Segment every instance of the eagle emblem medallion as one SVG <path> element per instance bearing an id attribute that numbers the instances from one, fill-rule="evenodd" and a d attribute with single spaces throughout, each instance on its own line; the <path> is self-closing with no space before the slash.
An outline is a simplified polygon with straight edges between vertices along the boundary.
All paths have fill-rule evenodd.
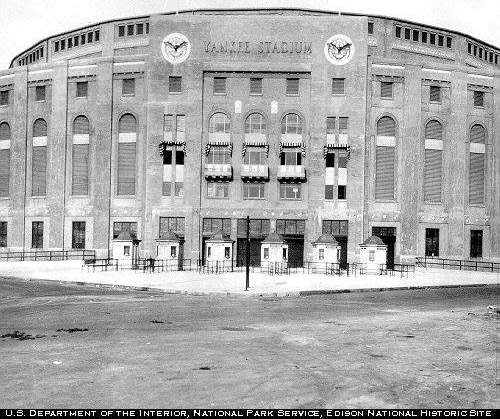
<path id="1" fill-rule="evenodd" d="M 191 45 L 189 41 L 186 36 L 180 33 L 171 33 L 164 38 L 162 42 L 161 49 L 164 59 L 173 64 L 179 64 L 185 61 L 188 57 L 190 53 L 191 49 Z"/>
<path id="2" fill-rule="evenodd" d="M 337 65 L 343 65 L 349 62 L 352 58 L 354 54 L 354 46 L 350 38 L 346 36 L 341 34 L 337 34 L 329 38 L 326 42 L 324 48 L 324 52 L 326 57 L 332 64 Z"/>

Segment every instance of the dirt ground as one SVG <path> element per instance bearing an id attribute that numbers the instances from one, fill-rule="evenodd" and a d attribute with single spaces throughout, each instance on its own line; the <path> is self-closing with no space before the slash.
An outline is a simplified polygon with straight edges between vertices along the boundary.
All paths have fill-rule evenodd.
<path id="1" fill-rule="evenodd" d="M 0 278 L 0 368 L 2 372 L 0 407 L 89 408 L 224 408 L 425 408 L 499 408 L 498 353 L 499 316 L 489 312 L 487 305 L 498 305 L 498 287 L 483 287 L 340 294 L 281 298 L 201 297 L 104 290 L 84 287 L 39 284 Z"/>

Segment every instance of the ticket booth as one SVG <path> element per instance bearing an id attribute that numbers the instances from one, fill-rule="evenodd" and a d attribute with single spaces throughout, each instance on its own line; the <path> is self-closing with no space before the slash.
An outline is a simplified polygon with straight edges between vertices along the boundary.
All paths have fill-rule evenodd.
<path id="1" fill-rule="evenodd" d="M 278 263 L 287 264 L 289 256 L 288 250 L 288 246 L 282 236 L 275 232 L 271 232 L 261 243 L 261 262 L 262 266 L 268 265 L 271 263 Z"/>
<path id="2" fill-rule="evenodd" d="M 208 239 L 205 243 L 206 249 L 205 248 L 206 260 L 208 262 L 219 261 L 232 261 L 233 244 L 233 240 L 230 239 L 228 235 L 224 234 L 221 232 L 217 232 Z"/>
<path id="3" fill-rule="evenodd" d="M 169 230 L 166 235 L 162 236 L 156 240 L 157 254 L 156 258 L 160 260 L 165 260 L 173 265 L 177 265 L 180 257 L 180 244 L 181 240 L 175 233 Z"/>
<path id="4" fill-rule="evenodd" d="M 140 240 L 134 239 L 128 231 L 122 231 L 117 238 L 113 239 L 113 258 L 118 260 L 119 265 L 124 266 L 131 267 L 136 265 L 139 258 L 139 246 Z"/>
<path id="5" fill-rule="evenodd" d="M 385 265 L 387 260 L 387 244 L 386 246 L 380 237 L 374 236 L 369 236 L 360 246 L 360 262 L 362 266 L 364 271 L 369 272 L 376 273 L 380 273 L 382 265 Z"/>
<path id="6" fill-rule="evenodd" d="M 340 245 L 332 234 L 325 233 L 320 236 L 316 241 L 312 243 L 313 247 L 313 261 L 317 263 L 339 263 L 340 257 L 341 247 Z"/>

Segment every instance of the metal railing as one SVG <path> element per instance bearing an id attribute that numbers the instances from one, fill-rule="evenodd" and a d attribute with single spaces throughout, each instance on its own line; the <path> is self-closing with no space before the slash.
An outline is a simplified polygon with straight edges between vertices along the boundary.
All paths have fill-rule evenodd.
<path id="1" fill-rule="evenodd" d="M 96 255 L 95 250 L 77 249 L 71 250 L 51 250 L 29 251 L 14 251 L 0 252 L 0 261 L 53 261 L 76 260 L 84 260 L 95 259 Z"/>
<path id="2" fill-rule="evenodd" d="M 471 271 L 492 272 L 500 272 L 500 263 L 496 262 L 490 262 L 474 260 L 446 259 L 427 257 L 416 257 L 416 265 L 420 267 L 427 268 L 429 267 L 442 269 L 463 270 Z"/>
<path id="3" fill-rule="evenodd" d="M 118 260 L 110 258 L 94 258 L 92 259 L 85 259 L 83 266 L 87 267 L 87 271 L 89 271 L 91 267 L 94 273 L 97 267 L 102 271 L 106 271 L 111 270 L 118 271 Z"/>

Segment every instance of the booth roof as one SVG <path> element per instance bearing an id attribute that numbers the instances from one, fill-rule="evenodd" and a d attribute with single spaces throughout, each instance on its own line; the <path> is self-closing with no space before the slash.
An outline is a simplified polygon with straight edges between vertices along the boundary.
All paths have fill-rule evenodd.
<path id="1" fill-rule="evenodd" d="M 232 243 L 233 242 L 230 237 L 226 234 L 222 233 L 223 232 L 218 231 L 210 237 L 207 241 L 208 242 L 230 242 Z"/>
<path id="2" fill-rule="evenodd" d="M 113 240 L 117 241 L 133 241 L 134 239 L 131 235 L 129 231 L 123 231 L 122 230 L 116 239 Z"/>
<path id="3" fill-rule="evenodd" d="M 168 230 L 168 232 L 164 234 L 160 235 L 159 239 L 156 240 L 167 241 L 174 241 L 178 242 L 180 241 L 179 236 L 170 230 Z"/>
<path id="4" fill-rule="evenodd" d="M 385 246 L 385 245 L 381 238 L 377 236 L 370 236 L 361 244 L 365 246 L 368 245 Z"/>
<path id="5" fill-rule="evenodd" d="M 284 243 L 285 241 L 281 235 L 275 232 L 271 232 L 263 241 L 263 243 Z"/>
<path id="6" fill-rule="evenodd" d="M 330 244 L 336 246 L 340 245 L 339 244 L 333 235 L 328 233 L 324 233 L 326 234 L 322 234 L 313 244 Z"/>

